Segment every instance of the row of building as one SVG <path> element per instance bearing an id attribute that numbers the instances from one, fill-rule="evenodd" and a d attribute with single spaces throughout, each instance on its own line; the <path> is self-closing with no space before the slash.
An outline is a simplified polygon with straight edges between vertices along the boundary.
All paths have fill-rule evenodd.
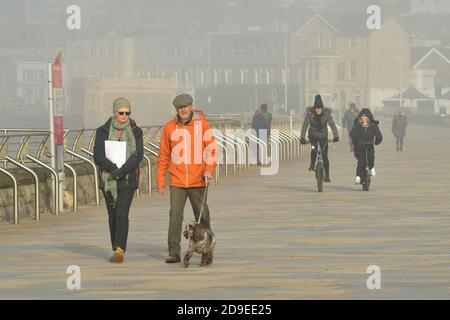
<path id="1" fill-rule="evenodd" d="M 139 36 L 122 35 L 120 30 L 111 30 L 104 38 L 67 40 L 64 46 L 48 46 L 44 49 L 31 47 L 11 48 L 0 48 L 0 68 L 4 71 L 0 76 L 0 92 L 3 106 L 14 103 L 20 112 L 34 110 L 38 114 L 45 108 L 46 88 L 46 62 L 42 58 L 63 51 L 64 85 L 66 89 L 66 113 L 87 127 L 98 125 L 114 96 L 126 94 L 140 105 L 137 109 L 146 123 L 159 123 L 159 116 L 153 116 L 159 111 L 163 119 L 170 111 L 170 97 L 181 91 L 190 91 L 196 96 L 197 105 L 211 112 L 240 112 L 253 110 L 258 104 L 268 103 L 273 110 L 301 113 L 311 104 L 316 94 L 321 94 L 326 104 L 341 113 L 350 102 L 374 108 L 393 107 L 400 105 L 400 91 L 404 92 L 404 105 L 422 113 L 436 113 L 450 107 L 450 49 L 445 40 L 419 37 L 406 24 L 402 27 L 398 18 L 384 17 L 381 30 L 367 30 L 365 14 L 351 19 L 315 14 L 296 30 L 279 19 L 264 27 L 252 26 L 244 28 L 230 20 L 222 24 L 217 32 L 178 34 L 155 33 Z"/>

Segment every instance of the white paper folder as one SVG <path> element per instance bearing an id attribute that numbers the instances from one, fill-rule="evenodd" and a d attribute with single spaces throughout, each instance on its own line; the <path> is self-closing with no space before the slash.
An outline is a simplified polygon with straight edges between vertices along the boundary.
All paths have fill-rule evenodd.
<path id="1" fill-rule="evenodd" d="M 105 154 L 108 159 L 112 162 L 117 165 L 118 168 L 121 168 L 125 163 L 127 159 L 126 158 L 126 142 L 122 141 L 111 141 L 107 140 L 106 142 L 105 140 Z"/>

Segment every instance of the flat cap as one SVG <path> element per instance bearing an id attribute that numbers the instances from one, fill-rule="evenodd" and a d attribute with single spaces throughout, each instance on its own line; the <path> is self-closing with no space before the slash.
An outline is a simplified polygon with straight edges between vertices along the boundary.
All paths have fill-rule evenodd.
<path id="1" fill-rule="evenodd" d="M 178 108 L 187 106 L 192 105 L 193 101 L 193 98 L 188 94 L 181 94 L 177 96 L 176 96 L 174 100 L 173 99 L 173 104 L 175 108 Z"/>

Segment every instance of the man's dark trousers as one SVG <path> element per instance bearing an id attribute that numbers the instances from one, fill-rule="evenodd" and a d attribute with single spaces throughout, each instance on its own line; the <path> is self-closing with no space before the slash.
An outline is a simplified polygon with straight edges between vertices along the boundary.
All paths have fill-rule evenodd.
<path id="1" fill-rule="evenodd" d="M 173 255 L 180 256 L 181 246 L 180 247 L 184 209 L 187 198 L 189 198 L 195 217 L 195 221 L 197 221 L 200 213 L 203 199 L 206 187 L 196 187 L 188 188 L 170 187 L 170 217 L 168 235 L 168 239 L 169 255 Z M 210 215 L 207 203 L 207 199 L 205 199 L 205 204 L 203 208 L 202 216 L 200 222 L 203 227 L 211 230 L 210 223 Z"/>

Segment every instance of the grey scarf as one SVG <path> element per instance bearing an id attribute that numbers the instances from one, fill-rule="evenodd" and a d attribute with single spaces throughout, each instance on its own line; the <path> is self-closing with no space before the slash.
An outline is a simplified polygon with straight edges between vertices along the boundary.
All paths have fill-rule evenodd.
<path id="1" fill-rule="evenodd" d="M 126 153 L 127 161 L 136 151 L 136 142 L 132 128 L 130 124 L 130 118 L 124 123 L 121 124 L 116 121 L 115 117 L 112 117 L 109 131 L 109 135 L 108 139 L 111 141 L 118 141 L 118 131 L 122 129 L 122 136 L 121 141 L 126 142 Z M 105 193 L 110 192 L 116 204 L 117 200 L 117 180 L 113 177 L 108 172 L 104 171 L 102 174 L 102 179 L 104 183 L 104 189 Z M 129 174 L 125 175 L 128 182 L 129 175 Z"/>

